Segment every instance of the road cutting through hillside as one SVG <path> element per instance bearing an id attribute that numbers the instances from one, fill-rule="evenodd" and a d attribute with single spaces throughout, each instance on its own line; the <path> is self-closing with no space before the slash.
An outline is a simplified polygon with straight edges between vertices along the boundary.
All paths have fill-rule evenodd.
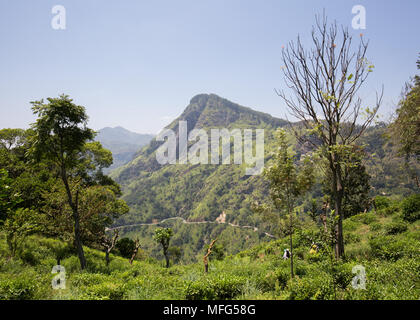
<path id="1" fill-rule="evenodd" d="M 226 223 L 226 222 L 216 219 L 216 221 L 188 221 L 186 220 L 182 217 L 169 217 L 171 218 L 167 218 L 160 221 L 148 223 L 140 223 L 127 225 L 123 225 L 111 228 L 106 228 L 106 231 L 109 231 L 123 229 L 129 227 L 148 226 L 155 225 L 159 225 L 167 221 L 172 220 L 180 220 L 185 224 L 226 224 Z M 254 232 L 258 232 L 258 228 L 253 226 L 241 226 L 237 224 L 229 223 L 227 223 L 228 225 L 233 227 L 245 229 L 253 229 Z M 262 234 L 271 238 L 276 238 L 275 236 L 266 232 Z"/>

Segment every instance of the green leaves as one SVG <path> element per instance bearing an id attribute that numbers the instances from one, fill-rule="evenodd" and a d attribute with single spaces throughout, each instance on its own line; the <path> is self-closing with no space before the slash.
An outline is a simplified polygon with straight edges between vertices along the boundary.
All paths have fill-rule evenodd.
<path id="1" fill-rule="evenodd" d="M 310 157 L 304 157 L 299 161 L 293 151 L 288 146 L 285 130 L 280 129 L 275 133 L 278 143 L 278 151 L 273 157 L 272 165 L 264 170 L 264 177 L 268 180 L 271 199 L 274 206 L 277 211 L 283 212 L 291 214 L 293 210 L 295 202 L 298 198 L 302 196 L 313 186 L 315 179 L 314 170 L 313 172 L 314 165 Z M 270 206 L 266 204 L 257 204 L 253 206 L 262 213 L 270 209 Z"/>
<path id="2" fill-rule="evenodd" d="M 82 149 L 86 142 L 94 138 L 94 131 L 86 127 L 88 118 L 84 107 L 73 104 L 71 99 L 67 95 L 62 95 L 58 98 L 48 98 L 48 103 L 44 104 L 43 100 L 31 102 L 33 113 L 38 116 L 36 122 L 32 124 L 32 128 L 35 134 L 32 138 L 32 152 L 38 159 L 43 158 L 50 159 L 67 167 L 71 167 L 77 162 L 78 154 Z"/>
<path id="3" fill-rule="evenodd" d="M 161 243 L 164 247 L 168 245 L 169 245 L 170 238 L 173 236 L 173 230 L 170 228 L 157 228 L 153 237 L 156 242 Z"/>
<path id="4" fill-rule="evenodd" d="M 6 238 L 9 249 L 12 256 L 14 256 L 20 245 L 26 238 L 29 235 L 42 229 L 41 228 L 37 220 L 37 217 L 35 212 L 29 209 L 20 208 L 15 211 L 9 215 L 4 225 L 4 229 L 6 233 Z"/>

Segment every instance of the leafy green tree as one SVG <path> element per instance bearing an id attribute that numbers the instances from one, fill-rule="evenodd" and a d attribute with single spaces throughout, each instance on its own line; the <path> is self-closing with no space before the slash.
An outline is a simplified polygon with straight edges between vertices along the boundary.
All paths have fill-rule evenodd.
<path id="1" fill-rule="evenodd" d="M 269 187 L 272 205 L 262 205 L 259 210 L 267 211 L 271 211 L 275 210 L 281 216 L 285 217 L 284 224 L 284 228 L 290 240 L 290 249 L 291 255 L 290 259 L 291 277 L 293 278 L 294 274 L 293 263 L 293 237 L 296 227 L 295 208 L 297 200 L 305 194 L 313 186 L 315 179 L 313 168 L 313 164 L 307 156 L 297 165 L 296 155 L 289 149 L 286 137 L 286 131 L 280 128 L 276 133 L 278 144 L 278 149 L 277 153 L 273 155 L 273 162 L 269 167 L 264 169 L 264 176 L 269 182 Z"/>
<path id="2" fill-rule="evenodd" d="M 32 126 L 34 133 L 31 143 L 31 152 L 38 159 L 46 159 L 51 161 L 55 165 L 66 191 L 67 199 L 69 205 L 72 211 L 72 216 L 74 224 L 74 236 L 76 248 L 82 269 L 86 268 L 86 261 L 82 244 L 80 224 L 79 203 L 80 187 L 73 191 L 68 180 L 78 177 L 82 173 L 81 179 L 91 168 L 85 168 L 87 154 L 85 148 L 85 144 L 94 138 L 94 131 L 87 127 L 88 117 L 84 107 L 74 104 L 70 98 L 66 95 L 62 95 L 58 98 L 47 98 L 48 102 L 45 104 L 43 100 L 31 102 L 33 113 L 38 117 L 36 121 Z"/>
<path id="3" fill-rule="evenodd" d="M 396 110 L 397 116 L 395 120 L 390 127 L 390 138 L 397 143 L 399 154 L 405 156 L 405 162 L 410 174 L 420 189 L 419 173 L 410 166 L 410 161 L 418 162 L 420 158 L 420 77 L 416 75 L 414 82 L 406 85 L 406 87 L 403 93 L 403 97 L 399 103 L 398 109 Z M 417 66 L 420 70 L 420 60 L 417 60 Z"/>
<path id="4" fill-rule="evenodd" d="M 9 129 L 2 129 L 0 132 L 0 166 L 8 171 L 8 175 L 12 180 L 8 187 L 11 194 L 19 194 L 20 200 L 18 207 L 23 208 L 30 208 L 37 212 L 42 203 L 42 194 L 48 191 L 55 182 L 54 169 L 49 161 L 33 161 L 29 154 L 30 144 L 30 139 L 33 134 L 33 130 Z"/>
<path id="5" fill-rule="evenodd" d="M 132 257 L 131 256 L 135 248 L 135 241 L 129 238 L 123 238 L 119 240 L 118 240 L 116 244 L 116 248 L 119 252 L 121 256 L 128 259 Z"/>
<path id="6" fill-rule="evenodd" d="M 173 236 L 173 230 L 170 228 L 157 228 L 155 231 L 154 237 L 153 237 L 155 241 L 161 244 L 166 262 L 166 268 L 169 268 L 170 263 L 169 258 L 168 250 L 171 237 Z"/>
<path id="7" fill-rule="evenodd" d="M 36 214 L 33 210 L 20 208 L 10 214 L 3 227 L 5 231 L 6 235 L 6 240 L 12 257 L 15 255 L 20 246 L 24 241 L 28 235 L 32 234 L 40 230 L 39 224 L 36 220 Z"/>
<path id="8" fill-rule="evenodd" d="M 119 199 L 113 187 L 97 185 L 79 187 L 72 178 L 69 182 L 72 189 L 80 188 L 78 203 L 78 211 L 80 223 L 80 236 L 83 243 L 92 247 L 100 247 L 106 237 L 106 228 L 110 227 L 115 219 L 128 212 L 129 209 L 124 200 Z M 73 219 L 72 210 L 68 203 L 65 189 L 62 184 L 57 183 L 47 194 L 44 194 L 44 205 L 41 210 L 45 219 L 44 228 L 44 233 L 54 237 L 73 242 L 74 244 Z"/>

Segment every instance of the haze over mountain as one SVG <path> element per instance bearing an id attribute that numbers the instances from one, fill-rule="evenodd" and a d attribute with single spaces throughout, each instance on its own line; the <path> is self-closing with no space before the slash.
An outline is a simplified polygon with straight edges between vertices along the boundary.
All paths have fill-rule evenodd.
<path id="1" fill-rule="evenodd" d="M 100 141 L 103 146 L 111 151 L 113 155 L 113 165 L 105 171 L 108 172 L 113 169 L 120 167 L 128 162 L 133 159 L 134 155 L 138 152 L 141 147 L 149 143 L 154 136 L 155 135 L 149 134 L 141 134 L 130 131 L 120 126 L 112 128 L 113 127 L 106 127 L 99 130 L 95 140 Z"/>
<path id="2" fill-rule="evenodd" d="M 178 217 L 178 219 L 165 221 L 162 225 L 173 227 L 175 232 L 172 245 L 182 247 L 183 261 L 192 261 L 204 244 L 217 237 L 230 254 L 270 238 L 267 234 L 274 232 L 273 227 L 250 209 L 253 199 L 265 199 L 268 195 L 267 183 L 262 175 L 250 176 L 245 174 L 246 164 L 214 165 L 210 164 L 160 165 L 156 159 L 156 150 L 162 143 L 153 138 L 150 143 L 142 148 L 132 161 L 112 172 L 111 176 L 122 186 L 123 198 L 130 207 L 130 212 L 118 220 L 114 226 L 155 223 L 164 219 Z M 166 127 L 176 132 L 178 144 L 178 129 L 179 121 L 184 120 L 188 122 L 188 133 L 195 129 L 204 129 L 210 137 L 210 128 L 265 129 L 265 166 L 270 165 L 271 154 L 276 148 L 273 132 L 280 127 L 288 128 L 287 121 L 244 107 L 213 94 L 201 94 L 192 98 L 189 104 L 181 115 Z M 405 173 L 398 158 L 390 155 L 393 150 L 383 137 L 385 125 L 380 124 L 368 129 L 361 142 L 366 144 L 367 159 L 366 165 L 371 177 L 372 193 L 377 194 L 387 193 L 391 188 L 393 194 L 407 194 L 415 187 Z M 123 228 L 123 235 L 142 238 L 142 247 L 151 250 L 154 246 L 152 238 L 153 226 L 136 226 Z M 319 196 L 321 186 L 317 185 L 308 197 Z M 296 146 L 298 155 L 308 152 L 307 146 Z M 234 228 L 236 224 L 248 228 Z M 304 201 L 302 207 L 308 204 Z"/>

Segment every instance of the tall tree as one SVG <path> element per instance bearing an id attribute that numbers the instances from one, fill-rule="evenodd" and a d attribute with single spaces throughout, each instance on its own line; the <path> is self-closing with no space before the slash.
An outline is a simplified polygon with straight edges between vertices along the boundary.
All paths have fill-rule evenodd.
<path id="1" fill-rule="evenodd" d="M 269 180 L 269 189 L 273 207 L 264 203 L 259 209 L 265 211 L 277 211 L 281 216 L 286 217 L 284 225 L 285 234 L 289 235 L 291 258 L 290 256 L 291 277 L 293 278 L 294 274 L 293 261 L 293 235 L 296 228 L 295 208 L 297 200 L 305 194 L 313 186 L 315 179 L 312 162 L 307 156 L 299 162 L 292 150 L 289 149 L 286 137 L 286 133 L 283 129 L 279 129 L 276 133 L 279 147 L 277 153 L 273 155 L 273 162 L 268 168 L 264 169 L 264 176 Z"/>
<path id="2" fill-rule="evenodd" d="M 405 163 L 411 176 L 415 180 L 418 187 L 420 187 L 419 173 L 409 165 L 411 161 L 418 162 L 420 158 L 420 77 L 416 76 L 413 83 L 407 84 L 403 92 L 402 98 L 399 103 L 398 109 L 396 110 L 397 116 L 395 120 L 390 127 L 390 138 L 395 141 L 398 147 L 399 154 L 405 157 Z M 420 60 L 417 60 L 417 66 L 420 70 Z"/>
<path id="3" fill-rule="evenodd" d="M 340 258 L 344 253 L 344 247 L 342 221 L 344 216 L 342 205 L 344 194 L 342 168 L 345 163 L 343 157 L 350 150 L 352 146 L 374 119 L 381 102 L 383 91 L 377 95 L 374 108 L 362 108 L 362 99 L 357 97 L 357 93 L 375 67 L 365 58 L 369 43 L 364 41 L 361 34 L 358 47 L 353 51 L 352 38 L 346 28 L 339 29 L 335 22 L 329 25 L 325 13 L 322 18 L 316 16 L 316 23 L 312 31 L 312 39 L 313 49 L 305 50 L 299 36 L 296 42 L 290 42 L 282 52 L 283 68 L 286 84 L 293 94 L 291 97 L 283 91 L 276 91 L 286 104 L 291 114 L 299 120 L 304 128 L 310 132 L 313 138 L 314 134 L 319 139 L 304 139 L 316 148 L 321 146 L 322 154 L 328 161 L 329 169 L 331 176 L 331 191 L 335 214 L 339 216 L 336 233 L 337 239 L 335 251 L 336 257 Z"/>
<path id="4" fill-rule="evenodd" d="M 81 170 L 84 171 L 81 166 L 85 159 L 81 154 L 84 148 L 86 143 L 94 138 L 94 131 L 87 127 L 88 117 L 84 107 L 74 104 L 70 98 L 66 95 L 62 95 L 58 98 L 47 98 L 47 104 L 43 100 L 31 102 L 33 113 L 38 117 L 36 121 L 32 126 L 35 134 L 32 139 L 31 147 L 31 151 L 36 158 L 40 159 L 45 158 L 51 161 L 56 167 L 66 191 L 67 199 L 69 205 L 72 211 L 74 226 L 74 238 L 76 248 L 82 269 L 86 268 L 86 261 L 83 249 L 81 238 L 79 210 L 79 197 L 80 189 L 72 190 L 69 180 L 77 177 Z"/>

